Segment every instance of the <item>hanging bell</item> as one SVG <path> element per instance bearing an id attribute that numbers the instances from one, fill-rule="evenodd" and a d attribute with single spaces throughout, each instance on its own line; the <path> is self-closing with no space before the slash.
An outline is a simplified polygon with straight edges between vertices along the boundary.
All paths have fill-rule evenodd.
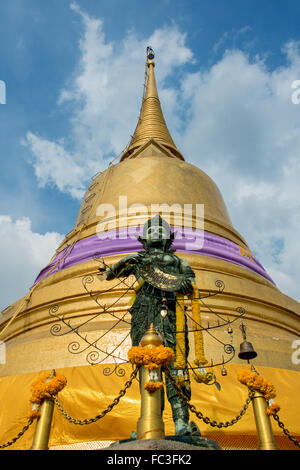
<path id="1" fill-rule="evenodd" d="M 164 296 L 162 299 L 162 304 L 161 308 L 160 313 L 163 319 L 164 318 L 165 318 L 168 313 L 167 300 Z"/>
<path id="2" fill-rule="evenodd" d="M 163 318 L 165 318 L 167 316 L 168 312 L 168 310 L 166 306 L 162 306 L 160 313 Z"/>
<path id="3" fill-rule="evenodd" d="M 223 356 L 223 361 L 221 373 L 222 376 L 227 376 L 227 371 L 225 367 L 224 361 L 224 357 Z"/>
<path id="4" fill-rule="evenodd" d="M 227 333 L 231 335 L 233 332 L 233 330 L 231 326 L 229 325 L 227 329 Z"/>
<path id="5" fill-rule="evenodd" d="M 253 347 L 252 343 L 249 342 L 245 340 L 240 344 L 240 351 L 238 355 L 239 358 L 245 360 L 249 360 L 254 358 L 258 355 L 257 354 Z"/>

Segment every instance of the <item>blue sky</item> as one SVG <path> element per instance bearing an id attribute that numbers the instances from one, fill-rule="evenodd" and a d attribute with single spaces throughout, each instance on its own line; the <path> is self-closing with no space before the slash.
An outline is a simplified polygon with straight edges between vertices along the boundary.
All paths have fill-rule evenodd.
<path id="1" fill-rule="evenodd" d="M 142 1 L 58 0 L 1 0 L 0 5 L 0 79 L 6 83 L 6 104 L 0 106 L 0 219 L 2 286 L 1 307 L 5 307 L 26 293 L 41 268 L 47 263 L 63 236 L 73 228 L 83 193 L 93 175 L 106 167 L 108 161 L 125 147 L 136 124 L 140 106 L 144 74 L 145 47 L 151 43 L 156 52 L 156 71 L 159 91 L 165 117 L 173 138 L 187 160 L 207 172 L 219 186 L 235 227 L 243 236 L 283 292 L 300 300 L 297 286 L 300 280 L 298 236 L 300 227 L 299 213 L 300 149 L 300 107 L 291 102 L 292 82 L 300 79 L 299 24 L 300 5 L 297 1 L 210 1 L 166 0 L 147 2 Z M 11 287 L 17 273 L 19 288 Z"/>

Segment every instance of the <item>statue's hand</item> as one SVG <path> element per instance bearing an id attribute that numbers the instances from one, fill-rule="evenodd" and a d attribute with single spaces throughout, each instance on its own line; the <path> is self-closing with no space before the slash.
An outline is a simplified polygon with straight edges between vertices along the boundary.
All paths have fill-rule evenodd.
<path id="1" fill-rule="evenodd" d="M 193 290 L 193 287 L 190 279 L 184 279 L 182 282 L 181 286 L 180 291 L 185 295 L 189 293 Z"/>
<path id="2" fill-rule="evenodd" d="M 139 263 L 141 259 L 141 255 L 138 253 L 136 254 L 128 255 L 126 258 L 126 265 L 131 264 L 129 265 L 137 264 Z"/>
<path id="3" fill-rule="evenodd" d="M 124 269 L 130 265 L 136 264 L 137 263 L 139 258 L 139 254 L 133 254 L 127 256 L 119 261 L 114 265 L 109 268 L 106 272 L 106 279 L 109 280 L 114 279 L 114 278 L 119 276 L 123 274 Z"/>

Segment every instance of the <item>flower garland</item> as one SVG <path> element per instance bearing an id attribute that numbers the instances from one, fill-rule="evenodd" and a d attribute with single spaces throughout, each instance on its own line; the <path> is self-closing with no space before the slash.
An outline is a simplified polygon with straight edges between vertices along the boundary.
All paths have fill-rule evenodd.
<path id="1" fill-rule="evenodd" d="M 144 389 L 148 391 L 148 392 L 152 394 L 153 393 L 163 388 L 163 384 L 162 382 L 150 381 L 144 385 Z"/>
<path id="2" fill-rule="evenodd" d="M 278 404 L 274 403 L 273 403 L 266 409 L 266 413 L 269 417 L 269 415 L 273 415 L 277 414 L 280 410 L 280 406 Z"/>
<path id="3" fill-rule="evenodd" d="M 49 378 L 49 372 L 39 378 L 32 384 L 31 389 L 31 395 L 30 402 L 37 404 L 41 404 L 44 399 L 49 399 L 56 395 L 60 391 L 65 387 L 67 383 L 67 379 L 62 375 L 58 374 L 49 380 L 50 381 L 45 382 L 45 380 Z M 32 414 L 35 416 L 35 413 Z"/>
<path id="4" fill-rule="evenodd" d="M 144 280 L 141 280 L 138 284 L 136 288 L 135 287 L 134 292 L 131 297 L 128 304 L 130 306 L 132 306 L 136 299 L 137 292 L 139 291 L 145 282 Z"/>
<path id="5" fill-rule="evenodd" d="M 185 332 L 185 319 L 184 298 L 181 293 L 177 293 L 176 300 L 176 360 L 174 366 L 177 369 L 185 369 L 186 365 L 186 355 Z M 192 307 L 192 316 L 195 326 L 194 336 L 195 354 L 195 360 L 194 362 L 196 366 L 200 366 L 206 364 L 207 362 L 204 351 L 203 335 L 201 325 L 199 294 L 198 289 L 195 283 L 192 282 L 193 290 L 190 296 Z"/>
<path id="6" fill-rule="evenodd" d="M 27 415 L 28 420 L 33 421 L 36 419 L 39 419 L 40 415 L 40 412 L 37 410 L 31 410 L 31 411 L 28 415 L 28 417 Z"/>
<path id="7" fill-rule="evenodd" d="M 246 370 L 242 370 L 238 372 L 238 380 L 243 384 L 248 386 L 248 388 L 261 392 L 267 400 L 275 397 L 276 393 L 274 385 L 259 375 L 253 372 Z"/>
<path id="8" fill-rule="evenodd" d="M 165 367 L 173 362 L 175 356 L 173 351 L 171 348 L 161 345 L 157 347 L 151 347 L 133 346 L 128 352 L 128 359 L 131 363 L 139 366 L 143 366 L 149 370 L 155 370 L 161 367 Z"/>
<path id="9" fill-rule="evenodd" d="M 178 374 L 176 377 L 176 384 L 181 388 L 183 388 L 189 384 L 189 382 L 188 378 L 187 378 L 182 374 Z"/>
<path id="10" fill-rule="evenodd" d="M 163 384 L 161 381 L 155 380 L 158 376 L 156 371 L 162 367 L 165 367 L 173 362 L 175 356 L 173 350 L 170 348 L 161 345 L 157 347 L 149 347 L 135 346 L 131 347 L 128 353 L 128 360 L 133 364 L 139 366 L 143 366 L 150 371 L 150 381 L 144 385 L 144 389 L 151 393 L 151 394 L 160 389 L 163 388 Z"/>
<path id="11" fill-rule="evenodd" d="M 266 415 L 274 415 L 280 410 L 280 406 L 276 403 L 272 403 L 272 399 L 276 397 L 276 392 L 275 388 L 273 384 L 256 373 L 252 372 L 248 370 L 240 370 L 237 374 L 238 380 L 252 390 L 257 391 L 263 394 L 265 399 L 270 403 L 266 410 Z"/>
<path id="12" fill-rule="evenodd" d="M 174 369 L 185 369 L 186 365 L 186 355 L 185 332 L 185 318 L 184 301 L 184 297 L 177 294 L 176 297 L 176 359 L 174 365 Z"/>
<path id="13" fill-rule="evenodd" d="M 194 378 L 197 383 L 201 383 L 208 384 L 214 380 L 214 375 L 212 372 L 208 372 L 202 367 L 201 366 L 197 372 L 194 371 Z"/>
<path id="14" fill-rule="evenodd" d="M 196 284 L 192 283 L 193 287 L 192 302 L 192 316 L 195 326 L 194 338 L 195 350 L 195 360 L 194 362 L 196 366 L 206 365 L 208 361 L 205 356 L 204 349 L 203 335 L 201 327 L 200 307 L 199 298 L 199 292 Z"/>

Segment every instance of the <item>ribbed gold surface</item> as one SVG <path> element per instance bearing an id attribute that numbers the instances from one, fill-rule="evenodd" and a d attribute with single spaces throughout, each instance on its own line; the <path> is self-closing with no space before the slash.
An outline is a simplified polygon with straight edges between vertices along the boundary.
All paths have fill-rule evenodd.
<path id="1" fill-rule="evenodd" d="M 160 143 L 164 145 L 172 151 L 175 156 L 183 160 L 182 156 L 176 147 L 170 134 L 163 115 L 160 102 L 158 95 L 154 71 L 154 62 L 148 62 L 148 68 L 149 68 L 146 94 L 142 104 L 139 120 L 127 152 L 123 156 L 121 160 L 126 159 L 134 150 L 142 145 L 150 139 L 155 138 Z"/>
<path id="2" fill-rule="evenodd" d="M 111 206 L 115 208 L 118 221 L 118 228 L 125 227 L 129 224 L 133 226 L 146 221 L 151 213 L 151 206 L 155 204 L 167 204 L 171 206 L 178 204 L 183 211 L 184 204 L 192 204 L 195 212 L 196 204 L 204 204 L 205 230 L 227 238 L 246 247 L 246 243 L 241 236 L 233 227 L 225 204 L 219 189 L 209 176 L 195 166 L 175 158 L 166 157 L 157 151 L 156 147 L 152 145 L 154 155 L 146 157 L 143 152 L 138 158 L 130 158 L 106 170 L 93 181 L 82 203 L 75 226 L 79 228 L 84 222 L 85 226 L 81 233 L 80 238 L 96 235 L 98 220 L 109 219 L 109 214 L 100 215 L 99 207 Z M 121 211 L 119 196 L 126 196 L 128 208 L 137 203 L 142 204 L 147 208 L 147 214 L 142 214 L 140 210 L 137 214 Z M 77 235 L 74 231 L 64 241 L 60 249 L 65 248 L 66 244 L 73 243 Z M 189 226 L 196 229 L 195 214 L 192 214 Z M 174 225 L 178 225 L 172 214 L 170 222 Z M 176 190 L 173 189 L 176 183 Z"/>

